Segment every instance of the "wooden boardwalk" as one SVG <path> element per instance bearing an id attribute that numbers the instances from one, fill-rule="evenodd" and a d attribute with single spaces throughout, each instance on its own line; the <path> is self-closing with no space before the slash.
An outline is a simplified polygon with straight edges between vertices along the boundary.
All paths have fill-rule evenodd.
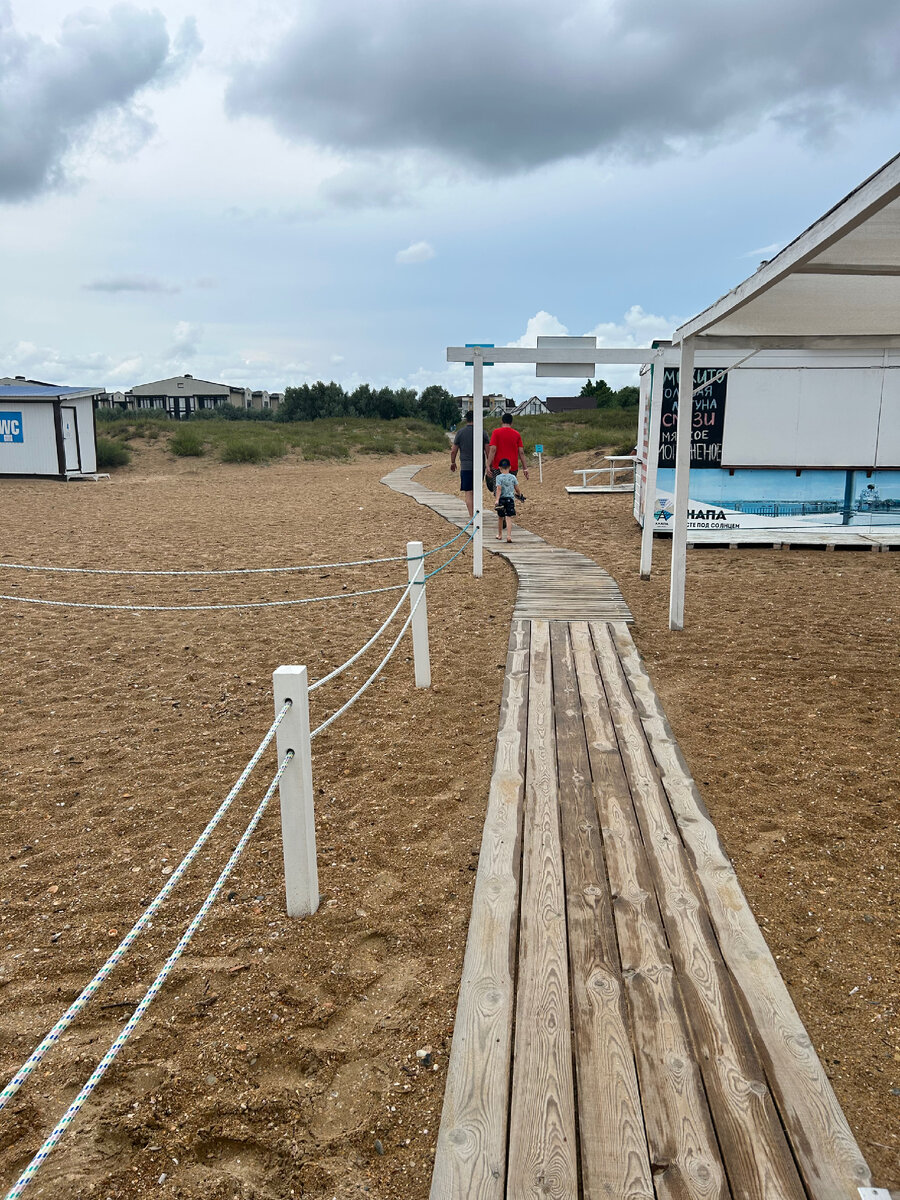
<path id="1" fill-rule="evenodd" d="M 632 616 L 616 583 L 610 575 L 590 559 L 580 554 L 551 546 L 540 537 L 519 525 L 515 527 L 513 544 L 497 542 L 492 534 L 493 512 L 486 513 L 484 550 L 501 555 L 514 564 L 520 580 L 514 618 L 556 618 L 560 615 L 569 618 L 632 621 Z M 413 477 L 422 467 L 399 468 L 382 479 L 382 483 L 432 509 L 460 528 L 470 520 L 464 503 L 459 497 L 435 492 L 414 481 Z"/>
<path id="2" fill-rule="evenodd" d="M 871 1177 L 678 749 L 624 619 L 583 616 L 585 598 L 576 587 L 570 615 L 561 588 L 554 591 L 551 615 L 521 614 L 513 617 L 495 756 L 432 1182 L 431 1200 L 856 1200 Z M 534 539 L 522 564 L 526 581 L 539 556 L 565 570 L 563 553 Z M 421 489 L 415 498 L 441 512 L 449 498 Z M 410 472 L 394 472 L 385 482 L 407 492 Z"/>

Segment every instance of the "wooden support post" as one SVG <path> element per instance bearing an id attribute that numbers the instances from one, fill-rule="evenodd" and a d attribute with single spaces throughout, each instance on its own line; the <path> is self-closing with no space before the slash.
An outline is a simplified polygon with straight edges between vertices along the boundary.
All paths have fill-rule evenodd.
<path id="1" fill-rule="evenodd" d="M 412 630 L 416 687 L 429 689 L 431 685 L 430 657 L 423 549 L 422 541 L 409 541 L 407 545 L 408 577 L 413 586 L 410 590 L 410 600 L 412 615 Z"/>
<path id="2" fill-rule="evenodd" d="M 276 715 L 289 699 L 292 704 L 275 734 L 279 763 L 291 749 L 295 755 L 283 773 L 280 784 L 281 815 L 287 910 L 289 917 L 299 917 L 312 914 L 318 909 L 319 903 L 311 760 L 307 670 L 305 666 L 281 666 L 273 673 L 273 684 Z"/>
<path id="3" fill-rule="evenodd" d="M 472 453 L 473 483 L 473 575 L 480 578 L 483 574 L 483 433 L 483 350 L 476 347 L 473 351 L 473 412 L 474 420 Z"/>
<path id="4" fill-rule="evenodd" d="M 662 354 L 658 354 L 652 365 L 652 380 L 650 400 L 650 416 L 647 455 L 645 467 L 643 502 L 643 522 L 641 546 L 640 571 L 641 578 L 649 579 L 651 575 L 653 539 L 655 521 L 657 478 L 660 438 L 664 375 L 665 371 Z"/>
<path id="5" fill-rule="evenodd" d="M 684 625 L 684 607 L 687 541 L 687 514 L 688 510 L 693 406 L 694 343 L 692 339 L 682 340 L 679 374 L 678 418 L 676 428 L 676 470 L 670 582 L 669 627 L 672 631 L 682 630 Z"/>

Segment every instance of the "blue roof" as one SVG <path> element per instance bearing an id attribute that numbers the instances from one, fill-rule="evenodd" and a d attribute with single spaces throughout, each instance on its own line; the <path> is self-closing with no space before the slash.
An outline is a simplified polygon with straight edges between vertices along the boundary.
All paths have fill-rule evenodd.
<path id="1" fill-rule="evenodd" d="M 84 387 L 47 385 L 15 384 L 2 384 L 0 388 L 0 398 L 7 398 L 26 399 L 53 398 L 82 393 L 100 394 L 106 390 L 102 387 L 88 386 Z"/>

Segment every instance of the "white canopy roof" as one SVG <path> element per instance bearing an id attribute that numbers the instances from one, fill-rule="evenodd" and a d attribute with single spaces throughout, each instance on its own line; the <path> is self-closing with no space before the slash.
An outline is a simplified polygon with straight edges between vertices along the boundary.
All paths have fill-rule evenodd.
<path id="1" fill-rule="evenodd" d="M 762 346 L 837 347 L 843 340 L 857 348 L 865 344 L 880 348 L 900 347 L 900 154 L 888 162 L 768 262 L 763 263 L 754 275 L 675 331 L 674 341 L 695 337 L 697 345 Z"/>

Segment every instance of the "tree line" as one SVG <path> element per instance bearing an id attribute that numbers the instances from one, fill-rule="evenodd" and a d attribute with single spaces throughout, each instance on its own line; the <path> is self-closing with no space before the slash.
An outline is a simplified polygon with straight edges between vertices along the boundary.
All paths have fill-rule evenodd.
<path id="1" fill-rule="evenodd" d="M 639 387 L 632 385 L 627 385 L 617 390 L 613 390 L 602 378 L 597 380 L 588 380 L 581 389 L 581 396 L 592 396 L 596 397 L 598 408 L 636 408 L 639 404 Z"/>
<path id="2" fill-rule="evenodd" d="M 449 391 L 441 385 L 430 385 L 420 393 L 411 388 L 393 389 L 362 384 L 349 392 L 336 381 L 319 382 L 286 388 L 283 401 L 277 410 L 247 410 L 228 404 L 194 414 L 195 417 L 288 422 L 297 421 L 311 421 L 321 418 L 378 418 L 386 420 L 413 418 L 423 420 L 447 429 L 455 428 L 460 422 L 459 405 Z M 639 388 L 630 385 L 614 390 L 603 380 L 588 380 L 581 389 L 581 396 L 596 396 L 597 408 L 637 408 L 639 401 Z"/>
<path id="3" fill-rule="evenodd" d="M 403 418 L 415 418 L 427 421 L 447 429 L 455 427 L 459 420 L 459 405 L 447 389 L 439 385 L 427 386 L 420 394 L 413 388 L 392 389 L 388 387 L 376 388 L 364 383 L 348 393 L 338 382 L 318 382 L 287 388 L 275 419 L 287 421 L 307 421 L 328 417 L 373 417 L 388 420 Z"/>

